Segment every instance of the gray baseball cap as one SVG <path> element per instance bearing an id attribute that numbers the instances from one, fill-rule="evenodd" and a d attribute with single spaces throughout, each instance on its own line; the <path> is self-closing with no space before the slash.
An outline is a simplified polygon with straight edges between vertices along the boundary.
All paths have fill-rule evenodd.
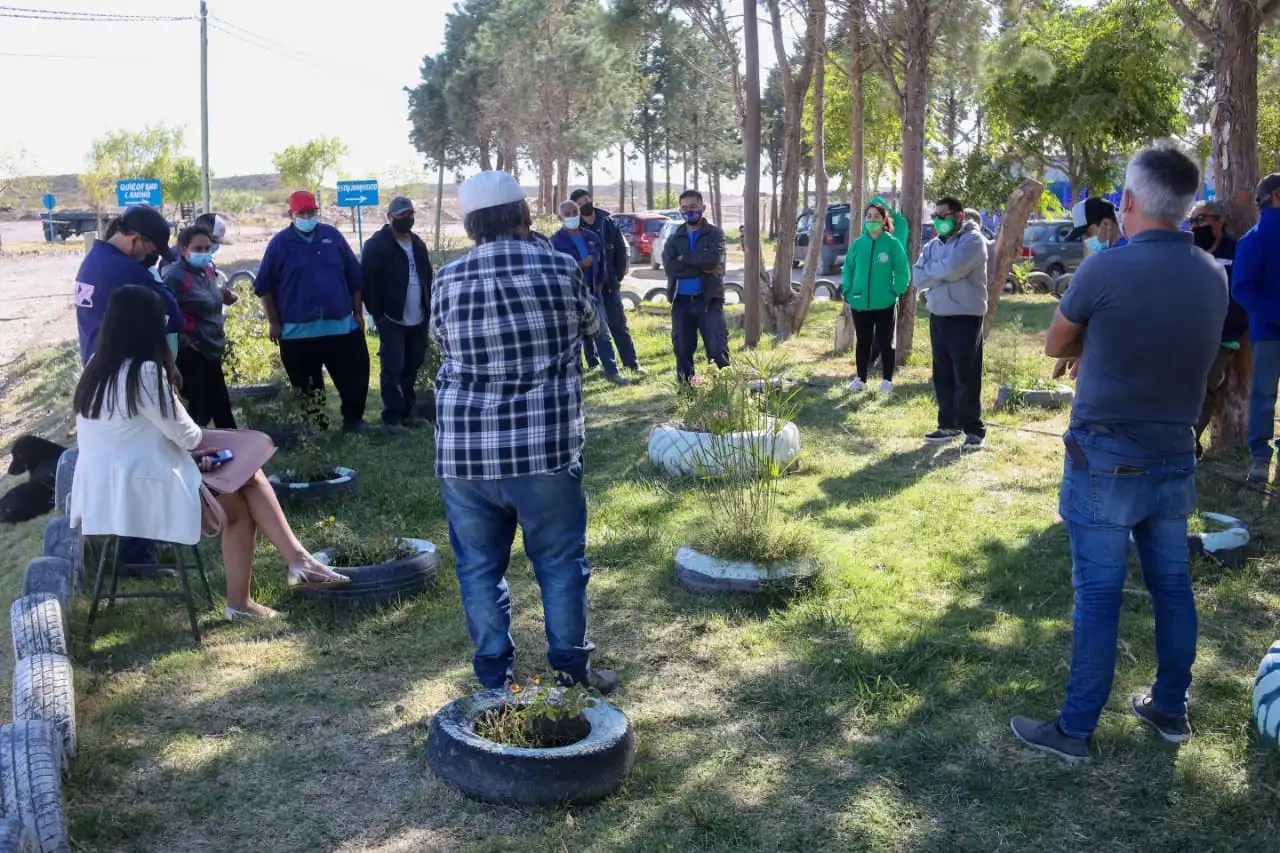
<path id="1" fill-rule="evenodd" d="M 413 210 L 414 206 L 412 201 L 406 197 L 402 196 L 397 196 L 391 200 L 388 209 L 388 214 L 393 216 L 405 213 Z"/>

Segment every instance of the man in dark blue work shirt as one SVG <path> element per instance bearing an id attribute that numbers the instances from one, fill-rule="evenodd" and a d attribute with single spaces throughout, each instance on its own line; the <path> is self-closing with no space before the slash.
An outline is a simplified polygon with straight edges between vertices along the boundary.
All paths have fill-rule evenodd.
<path id="1" fill-rule="evenodd" d="M 618 356 L 624 367 L 638 376 L 645 376 L 645 371 L 639 363 L 633 340 L 629 332 L 625 310 L 620 293 L 622 281 L 627 274 L 630 248 L 617 225 L 607 211 L 595 206 L 588 189 L 578 188 L 570 196 L 570 200 L 578 204 L 582 229 L 594 232 L 601 240 L 603 252 L 603 267 L 598 271 L 599 293 Z M 584 344 L 589 362 L 593 362 L 590 341 Z"/>
<path id="2" fill-rule="evenodd" d="M 603 318 L 605 311 L 601 295 L 602 283 L 606 276 L 604 247 L 599 236 L 591 231 L 582 228 L 579 206 L 573 201 L 565 201 L 558 207 L 563 227 L 551 237 L 551 243 L 556 250 L 573 258 L 581 268 L 584 281 L 595 299 L 598 314 Z M 631 381 L 620 374 L 615 354 L 608 322 L 601 322 L 594 342 L 606 380 L 616 385 L 628 385 Z"/>
<path id="3" fill-rule="evenodd" d="M 680 208 L 685 224 L 679 226 L 665 244 L 663 252 L 663 265 L 668 277 L 667 296 L 672 305 L 672 338 L 678 381 L 687 382 L 695 373 L 694 358 L 700 333 L 708 359 L 723 368 L 730 364 L 726 326 L 723 312 L 724 298 L 724 237 L 721 229 L 705 221 L 703 200 L 700 191 L 689 189 L 680 196 Z"/>
<path id="4" fill-rule="evenodd" d="M 1187 519 L 1196 502 L 1194 430 L 1228 310 L 1227 276 L 1222 267 L 1179 228 L 1200 183 L 1198 166 L 1177 149 L 1156 147 L 1140 151 L 1128 164 L 1120 209 L 1129 244 L 1086 257 L 1059 305 L 1045 343 L 1048 356 L 1079 359 L 1078 386 L 1065 443 L 1066 461 L 1058 508 L 1070 536 L 1075 590 L 1072 653 L 1065 699 L 1058 714 L 1044 722 L 1016 716 L 1010 725 L 1026 744 L 1074 763 L 1090 760 L 1090 740 L 1112 689 L 1122 601 L 1131 545 L 1135 545 L 1155 613 L 1157 673 L 1149 693 L 1132 698 L 1131 709 L 1140 722 L 1171 743 L 1191 738 L 1186 704 L 1197 644 L 1197 615 L 1188 568 Z"/>
<path id="5" fill-rule="evenodd" d="M 254 284 L 268 318 L 270 339 L 279 345 L 282 363 L 293 387 L 316 396 L 317 404 L 323 399 L 323 370 L 327 370 L 339 394 L 344 432 L 361 432 L 369 385 L 370 362 L 365 338 L 361 265 L 338 229 L 318 221 L 318 207 L 314 194 L 298 190 L 288 198 L 292 224 L 271 238 Z"/>
<path id="6" fill-rule="evenodd" d="M 108 223 L 104 239 L 96 240 L 82 262 L 76 275 L 75 302 L 81 360 L 84 364 L 94 352 L 96 337 L 112 294 L 125 285 L 138 285 L 150 288 L 164 298 L 169 322 L 168 331 L 175 334 L 181 330 L 183 322 L 182 312 L 173 294 L 154 277 L 149 268 L 155 264 L 157 257 L 171 262 L 173 257 L 168 245 L 170 234 L 169 225 L 158 211 L 148 206 L 140 205 L 129 208 Z"/>

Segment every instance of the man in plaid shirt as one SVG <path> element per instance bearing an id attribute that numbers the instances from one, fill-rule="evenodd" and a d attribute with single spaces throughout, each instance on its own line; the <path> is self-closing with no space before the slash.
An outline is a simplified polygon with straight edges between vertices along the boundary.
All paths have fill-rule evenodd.
<path id="1" fill-rule="evenodd" d="M 586 437 L 579 352 L 584 338 L 596 335 L 599 325 L 594 299 L 575 262 L 531 237 L 529 208 L 518 182 L 506 172 L 486 171 L 467 179 L 458 190 L 467 233 L 477 244 L 467 256 L 442 268 L 432 290 L 430 325 L 444 358 L 437 379 L 436 471 L 441 483 L 467 626 L 476 647 L 472 665 L 485 688 L 501 687 L 514 681 L 514 644 L 510 634 L 511 600 L 505 577 L 517 524 L 541 590 L 550 667 L 567 683 L 585 683 L 607 694 L 621 683 L 616 672 L 590 669 L 586 597 L 590 568 L 585 555 L 587 515 L 581 452 Z"/>

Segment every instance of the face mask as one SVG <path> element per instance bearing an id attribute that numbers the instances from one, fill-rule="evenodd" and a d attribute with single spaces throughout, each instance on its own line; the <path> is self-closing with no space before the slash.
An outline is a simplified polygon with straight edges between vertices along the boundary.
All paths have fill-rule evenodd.
<path id="1" fill-rule="evenodd" d="M 1199 226 L 1192 229 L 1195 245 L 1207 251 L 1211 249 L 1214 243 L 1214 236 L 1212 226 Z"/>
<path id="2" fill-rule="evenodd" d="M 701 218 L 702 214 L 700 210 L 691 210 L 682 212 L 683 219 L 686 223 L 691 224 L 697 223 Z"/>
<path id="3" fill-rule="evenodd" d="M 220 244 L 214 243 L 210 250 L 210 255 L 216 254 L 220 247 Z"/>
<path id="4" fill-rule="evenodd" d="M 155 266 L 159 259 L 159 253 L 149 253 L 139 262 L 143 267 L 149 269 Z"/>
<path id="5" fill-rule="evenodd" d="M 944 238 L 952 234 L 955 229 L 955 223 L 953 219 L 949 218 L 934 218 L 933 222 L 936 234 Z"/>
<path id="6" fill-rule="evenodd" d="M 313 232 L 318 224 L 318 219 L 313 218 L 311 219 L 298 218 L 294 220 L 294 226 L 301 232 L 305 234 Z"/>
<path id="7" fill-rule="evenodd" d="M 211 265 L 213 253 L 211 251 L 200 253 L 188 253 L 187 261 L 192 267 L 201 268 Z"/>
<path id="8" fill-rule="evenodd" d="M 1085 242 L 1086 246 L 1090 253 L 1096 253 L 1101 252 L 1109 248 L 1109 243 L 1098 237 L 1090 237 Z"/>
<path id="9" fill-rule="evenodd" d="M 410 232 L 415 224 L 415 218 L 412 216 L 401 218 L 393 219 L 391 223 L 394 230 L 402 234 Z"/>
<path id="10" fill-rule="evenodd" d="M 877 237 L 883 231 L 884 223 L 879 220 L 866 220 L 864 223 L 864 231 L 872 237 Z"/>
<path id="11" fill-rule="evenodd" d="M 590 216 L 594 215 L 595 210 L 593 204 L 585 204 L 580 206 L 581 215 L 586 216 Z"/>
<path id="12" fill-rule="evenodd" d="M 563 223 L 564 227 L 569 230 L 575 230 L 579 229 L 581 222 L 581 216 L 565 217 Z"/>

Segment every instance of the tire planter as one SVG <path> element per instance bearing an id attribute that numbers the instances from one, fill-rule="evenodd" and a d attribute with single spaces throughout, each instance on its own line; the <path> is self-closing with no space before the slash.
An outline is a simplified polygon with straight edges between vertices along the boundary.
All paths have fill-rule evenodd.
<path id="1" fill-rule="evenodd" d="M 69 509 L 69 500 L 78 453 L 78 448 L 73 447 L 63 452 L 58 461 L 55 476 L 55 509 L 62 514 L 67 514 Z"/>
<path id="2" fill-rule="evenodd" d="M 11 606 L 11 631 L 15 660 L 20 661 L 37 654 L 68 655 L 67 630 L 63 609 L 55 596 L 45 593 L 25 595 L 15 600 Z"/>
<path id="3" fill-rule="evenodd" d="M 12 706 L 14 720 L 42 720 L 53 725 L 59 734 L 63 753 L 68 760 L 75 755 L 76 745 L 75 699 L 71 663 L 64 654 L 35 654 L 17 662 L 14 669 Z"/>
<path id="4" fill-rule="evenodd" d="M 432 719 L 428 737 L 428 762 L 435 775 L 468 797 L 495 804 L 514 805 L 592 804 L 618 789 L 634 764 L 635 740 L 628 718 L 619 708 L 601 699 L 582 714 L 590 730 L 582 740 L 566 746 L 541 749 L 510 747 L 483 738 L 475 733 L 475 723 L 483 713 L 517 700 L 506 690 L 494 689 L 457 699 L 443 707 Z"/>
<path id="5" fill-rule="evenodd" d="M 997 392 L 996 403 L 996 408 L 1001 409 L 1007 407 L 1015 397 L 1021 402 L 1031 406 L 1048 409 L 1055 409 L 1070 406 L 1074 398 L 1074 390 L 1068 385 L 1059 385 L 1054 389 L 1040 389 L 1018 390 L 1002 385 Z"/>
<path id="6" fill-rule="evenodd" d="M 358 490 L 357 474 L 355 470 L 339 466 L 332 466 L 325 469 L 327 479 L 319 481 L 301 482 L 284 482 L 277 473 L 267 477 L 279 501 L 313 502 L 355 496 Z"/>
<path id="7" fill-rule="evenodd" d="M 1049 294 L 1053 292 L 1055 278 L 1047 272 L 1036 272 L 1029 273 L 1026 280 L 1026 286 L 1029 291 L 1033 293 L 1044 294 Z"/>
<path id="8" fill-rule="evenodd" d="M 676 576 L 679 583 L 691 591 L 701 593 L 741 592 L 753 593 L 798 586 L 812 581 L 817 573 L 816 566 L 808 561 L 771 565 L 762 565 L 745 561 L 726 560 L 702 553 L 687 545 L 679 549 L 675 558 Z"/>
<path id="9" fill-rule="evenodd" d="M 262 383 L 234 386 L 228 389 L 231 402 L 246 400 L 260 400 L 267 401 L 277 399 L 283 390 L 283 382 L 267 382 Z"/>
<path id="10" fill-rule="evenodd" d="M 65 516 L 55 516 L 47 522 L 43 534 L 42 555 L 48 557 L 57 557 L 67 560 L 73 567 L 73 588 L 79 590 L 83 585 L 83 542 L 79 530 L 70 527 L 69 519 Z"/>
<path id="11" fill-rule="evenodd" d="M 289 449 L 295 447 L 302 436 L 311 434 L 311 428 L 304 425 L 291 424 L 275 425 L 254 427 L 268 435 L 279 449 Z"/>
<path id="12" fill-rule="evenodd" d="M 0 819 L 0 853 L 40 853 L 40 848 L 33 834 L 19 821 L 15 819 Z"/>
<path id="13" fill-rule="evenodd" d="M 698 474 L 718 474 L 758 465 L 761 459 L 769 458 L 782 470 L 787 470 L 800 454 L 800 435 L 795 423 L 788 422 L 775 432 L 772 426 L 768 429 L 715 435 L 707 432 L 688 431 L 669 424 L 655 426 L 650 434 L 648 448 L 649 462 L 673 476 L 686 476 Z"/>
<path id="14" fill-rule="evenodd" d="M 73 568 L 67 560 L 55 557 L 37 557 L 28 562 L 24 577 L 23 596 L 44 593 L 56 598 L 64 613 L 67 612 L 72 589 L 72 580 Z"/>
<path id="15" fill-rule="evenodd" d="M 45 721 L 26 720 L 0 726 L 0 784 L 5 816 L 18 821 L 34 835 L 39 850 L 45 853 L 69 851 L 69 843 L 61 787 L 61 774 L 64 761 L 58 735 L 54 727 Z"/>
<path id="16" fill-rule="evenodd" d="M 1260 662 L 1255 680 L 1253 695 L 1253 719 L 1261 741 L 1265 744 L 1273 747 L 1280 746 L 1280 640 L 1277 640 Z"/>
<path id="17" fill-rule="evenodd" d="M 410 538 L 397 540 L 412 547 L 415 553 L 407 557 L 376 565 L 353 567 L 335 567 L 335 570 L 351 578 L 352 583 L 329 589 L 303 589 L 300 594 L 307 599 L 329 602 L 337 606 L 357 607 L 381 605 L 412 597 L 424 591 L 434 583 L 441 567 L 441 561 L 438 550 L 434 544 L 426 540 Z M 332 550 L 322 550 L 313 554 L 319 562 L 329 565 L 334 556 Z"/>

